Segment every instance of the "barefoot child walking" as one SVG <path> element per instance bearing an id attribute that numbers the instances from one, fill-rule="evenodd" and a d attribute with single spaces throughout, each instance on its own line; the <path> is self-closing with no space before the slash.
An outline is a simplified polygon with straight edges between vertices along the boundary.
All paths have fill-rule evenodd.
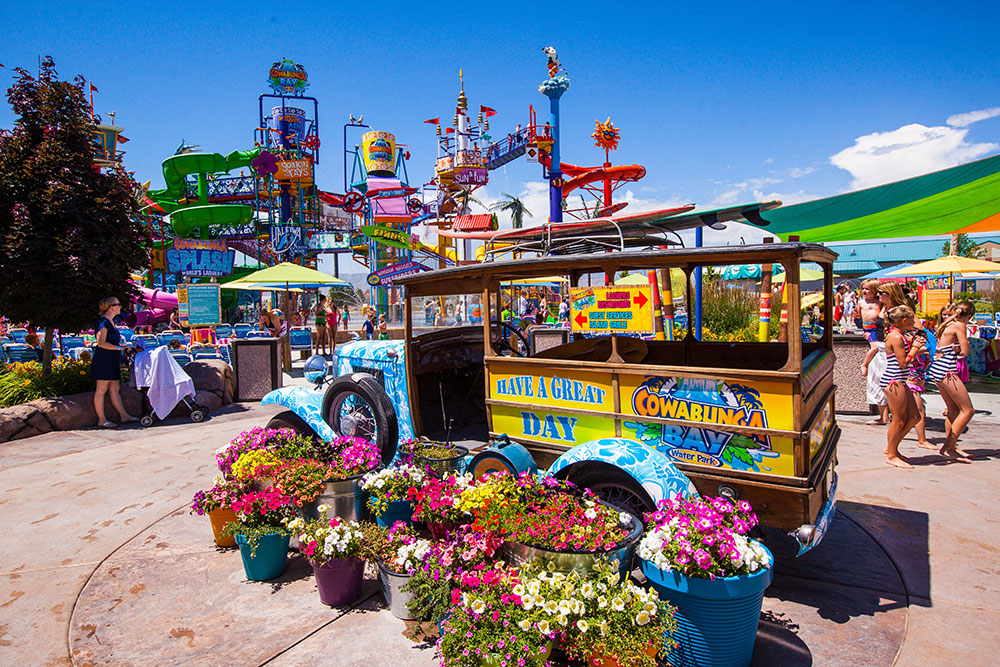
<path id="1" fill-rule="evenodd" d="M 963 432 L 974 414 L 974 408 L 965 385 L 958 376 L 958 360 L 969 355 L 969 344 L 966 332 L 966 326 L 975 314 L 975 308 L 971 302 L 963 301 L 954 306 L 951 315 L 941 321 L 937 331 L 939 341 L 936 356 L 927 373 L 928 379 L 934 381 L 947 407 L 946 440 L 940 450 L 940 454 L 954 460 L 969 462 L 969 455 L 957 447 L 958 438 Z"/>
<path id="2" fill-rule="evenodd" d="M 886 321 L 891 325 L 887 332 L 885 344 L 886 356 L 886 366 L 881 377 L 880 384 L 887 398 L 891 420 L 887 435 L 886 462 L 896 467 L 909 469 L 913 467 L 906 458 L 899 454 L 898 447 L 903 437 L 919 420 L 920 416 L 913 392 L 907 384 L 907 378 L 914 359 L 926 353 L 922 337 L 911 337 L 912 341 L 906 335 L 915 328 L 915 312 L 907 306 L 895 306 L 886 313 Z"/>

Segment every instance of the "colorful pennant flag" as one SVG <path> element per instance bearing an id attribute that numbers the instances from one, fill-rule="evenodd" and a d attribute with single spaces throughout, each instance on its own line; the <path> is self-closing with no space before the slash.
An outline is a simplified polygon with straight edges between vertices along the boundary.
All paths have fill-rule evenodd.
<path id="1" fill-rule="evenodd" d="M 429 124 L 439 124 L 440 119 L 438 118 L 431 118 L 433 119 L 425 120 L 424 123 Z"/>
<path id="2" fill-rule="evenodd" d="M 480 111 L 486 118 L 496 115 L 497 111 L 491 108 L 486 106 L 480 105 Z"/>
<path id="3" fill-rule="evenodd" d="M 96 86 L 95 87 L 93 83 L 90 83 L 89 86 L 90 86 L 90 90 L 94 92 L 99 92 L 99 91 Z"/>

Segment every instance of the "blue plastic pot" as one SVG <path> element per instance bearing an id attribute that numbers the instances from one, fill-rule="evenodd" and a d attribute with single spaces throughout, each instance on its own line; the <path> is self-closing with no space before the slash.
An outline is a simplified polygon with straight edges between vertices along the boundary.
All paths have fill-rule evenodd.
<path id="1" fill-rule="evenodd" d="M 253 581 L 264 581 L 276 578 L 284 572 L 286 565 L 286 560 L 289 549 L 290 535 L 271 534 L 263 537 L 259 540 L 255 555 L 251 556 L 251 549 L 244 535 L 236 535 L 236 541 L 239 548 L 247 579 Z"/>
<path id="2" fill-rule="evenodd" d="M 411 501 L 407 500 L 400 500 L 398 501 L 389 501 L 386 510 L 380 515 L 375 516 L 377 525 L 384 527 L 390 527 L 397 521 L 403 520 L 408 525 L 412 525 L 413 506 Z"/>
<path id="3" fill-rule="evenodd" d="M 677 630 L 673 638 L 678 644 L 667 656 L 667 662 L 676 667 L 739 667 L 749 665 L 752 657 L 764 592 L 773 579 L 773 566 L 748 575 L 712 579 L 689 577 L 673 570 L 663 571 L 647 561 L 641 559 L 641 570 L 660 596 L 676 608 Z"/>

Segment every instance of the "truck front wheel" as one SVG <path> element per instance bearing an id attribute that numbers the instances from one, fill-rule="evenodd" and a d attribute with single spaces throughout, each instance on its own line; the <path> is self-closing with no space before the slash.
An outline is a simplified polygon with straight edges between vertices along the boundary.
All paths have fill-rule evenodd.
<path id="1" fill-rule="evenodd" d="M 335 434 L 348 437 L 358 437 L 375 443 L 381 451 L 383 463 L 387 465 L 394 459 L 398 438 L 398 427 L 397 420 L 391 401 L 381 385 L 369 374 L 358 373 L 337 378 L 327 390 L 323 402 L 323 415 Z"/>

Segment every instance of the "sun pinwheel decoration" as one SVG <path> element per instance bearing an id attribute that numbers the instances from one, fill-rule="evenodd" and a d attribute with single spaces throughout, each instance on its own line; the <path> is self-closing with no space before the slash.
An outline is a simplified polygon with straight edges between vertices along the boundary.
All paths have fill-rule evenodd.
<path id="1" fill-rule="evenodd" d="M 595 146 L 602 148 L 607 151 L 613 150 L 617 149 L 620 136 L 620 131 L 614 127 L 609 117 L 604 123 L 596 121 L 596 128 L 590 136 L 595 139 Z"/>

